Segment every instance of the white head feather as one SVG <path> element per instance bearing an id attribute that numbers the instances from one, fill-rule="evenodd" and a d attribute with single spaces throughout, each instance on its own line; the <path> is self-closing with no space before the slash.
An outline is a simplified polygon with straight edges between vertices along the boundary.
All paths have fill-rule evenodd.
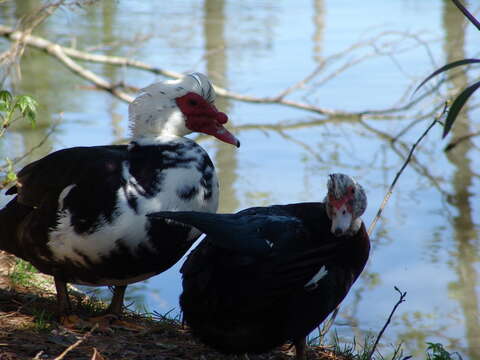
<path id="1" fill-rule="evenodd" d="M 141 90 L 141 92 L 129 106 L 129 120 L 134 140 L 152 140 L 162 136 L 183 136 L 193 132 L 185 126 L 185 115 L 181 112 L 176 103 L 175 99 L 184 95 L 189 92 L 193 92 L 201 96 L 210 103 L 213 103 L 215 99 L 215 92 L 209 80 L 205 75 L 198 73 L 192 73 L 178 80 L 169 80 L 152 84 Z"/>

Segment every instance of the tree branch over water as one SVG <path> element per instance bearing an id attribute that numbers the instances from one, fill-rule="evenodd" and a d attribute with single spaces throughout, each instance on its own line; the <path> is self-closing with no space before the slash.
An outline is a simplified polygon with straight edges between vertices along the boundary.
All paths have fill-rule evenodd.
<path id="1" fill-rule="evenodd" d="M 400 169 L 397 173 L 388 190 L 377 213 L 368 229 L 368 234 L 371 235 L 380 217 L 393 192 L 393 190 L 398 180 L 411 159 L 415 150 L 418 145 L 433 127 L 433 126 L 439 122 L 442 117 L 446 114 L 447 110 L 447 106 L 446 103 L 440 115 L 438 115 L 417 140 L 411 148 L 406 160 Z"/>
<path id="2" fill-rule="evenodd" d="M 291 86 L 281 91 L 277 95 L 260 97 L 237 93 L 218 86 L 214 86 L 218 96 L 249 103 L 268 104 L 277 104 L 307 111 L 326 116 L 345 117 L 363 117 L 388 118 L 394 114 L 410 108 L 434 91 L 433 89 L 412 100 L 401 106 L 384 109 L 361 110 L 352 112 L 317 106 L 309 103 L 286 99 L 286 96 L 303 87 L 314 79 L 324 68 L 348 54 L 353 50 L 363 47 L 372 47 L 375 52 L 354 59 L 350 59 L 345 63 L 321 80 L 320 85 L 340 74 L 340 73 L 374 55 L 383 56 L 386 52 L 380 53 L 376 41 L 390 34 L 384 33 L 368 41 L 360 42 L 351 46 L 345 50 L 331 56 L 325 60 L 303 79 Z M 133 97 L 126 92 L 121 90 L 121 88 L 135 89 L 135 87 L 124 84 L 114 84 L 106 80 L 74 61 L 73 59 L 91 62 L 108 64 L 116 66 L 123 66 L 146 71 L 169 78 L 176 79 L 183 77 L 182 73 L 158 67 L 136 60 L 124 57 L 95 54 L 59 45 L 44 38 L 27 34 L 21 31 L 16 31 L 10 27 L 0 25 L 0 35 L 15 41 L 22 39 L 23 44 L 39 49 L 56 58 L 73 72 L 91 82 L 95 87 L 109 92 L 121 100 L 127 102 L 133 101 Z M 405 38 L 413 38 L 409 35 L 405 34 Z"/>
<path id="3" fill-rule="evenodd" d="M 3 83 L 8 74 L 13 72 L 15 78 L 20 78 L 21 75 L 19 63 L 24 51 L 26 44 L 25 39 L 29 37 L 35 28 L 48 18 L 56 9 L 65 3 L 65 0 L 61 0 L 56 2 L 48 3 L 40 7 L 38 10 L 23 18 L 19 25 L 22 30 L 17 32 L 21 35 L 15 38 L 13 43 L 9 49 L 0 54 L 0 64 L 4 69 L 0 83 Z"/>

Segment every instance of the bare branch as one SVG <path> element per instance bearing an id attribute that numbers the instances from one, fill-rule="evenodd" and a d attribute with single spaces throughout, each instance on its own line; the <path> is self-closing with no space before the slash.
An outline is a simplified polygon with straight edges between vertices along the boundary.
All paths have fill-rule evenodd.
<path id="1" fill-rule="evenodd" d="M 407 293 L 405 292 L 401 292 L 395 285 L 394 289 L 399 293 L 400 297 L 399 299 L 393 308 L 386 322 L 381 330 L 377 336 L 377 337 L 372 348 L 368 357 L 366 358 L 371 359 L 382 336 L 386 329 L 390 323 L 393 316 L 396 310 L 401 303 L 405 301 L 405 298 Z"/>
<path id="2" fill-rule="evenodd" d="M 116 56 L 109 56 L 97 54 L 93 54 L 58 45 L 60 46 L 65 55 L 77 59 L 91 62 L 104 63 L 114 65 L 127 66 L 138 69 L 149 71 L 156 74 L 171 78 L 179 78 L 183 76 L 181 73 L 162 69 L 140 61 Z M 38 49 L 45 51 L 50 47 L 58 44 L 56 44 L 44 38 L 27 34 L 20 31 L 16 31 L 12 28 L 0 24 L 0 35 L 15 40 L 21 39 L 23 35 L 26 35 L 24 39 L 25 43 Z"/>
<path id="3" fill-rule="evenodd" d="M 330 329 L 334 323 L 335 320 L 339 312 L 340 307 L 338 306 L 337 306 L 332 313 L 328 320 L 323 323 L 323 327 L 322 328 L 318 328 L 319 334 L 319 343 L 322 344 L 326 334 L 327 334 Z"/>
<path id="4" fill-rule="evenodd" d="M 22 155 L 12 159 L 12 164 L 16 164 L 20 162 L 29 156 L 37 150 L 44 145 L 49 138 L 56 130 L 60 122 L 58 121 L 53 124 L 49 129 L 45 135 L 36 145 L 32 147 L 26 152 Z M 4 171 L 7 167 L 9 165 L 0 165 L 0 171 Z"/>
<path id="5" fill-rule="evenodd" d="M 15 77 L 20 79 L 21 75 L 19 63 L 24 51 L 26 43 L 25 40 L 31 34 L 33 30 L 52 14 L 59 7 L 65 2 L 65 0 L 61 0 L 56 2 L 47 4 L 42 6 L 38 9 L 22 19 L 19 26 L 22 30 L 14 43 L 10 46 L 11 47 L 0 55 L 0 64 L 5 67 L 3 77 L 1 80 L 2 84 L 9 72 L 14 68 Z"/>
<path id="6" fill-rule="evenodd" d="M 284 97 L 298 89 L 303 87 L 316 76 L 324 69 L 326 62 L 324 61 L 316 67 L 309 75 L 300 81 L 293 85 L 289 87 L 283 91 L 275 97 L 277 101 L 281 101 Z"/>
<path id="7" fill-rule="evenodd" d="M 118 98 L 128 103 L 133 101 L 134 98 L 126 93 L 118 89 L 117 85 L 113 84 L 97 75 L 91 71 L 83 67 L 66 55 L 63 49 L 60 45 L 55 44 L 45 49 L 48 53 L 54 56 L 59 60 L 72 71 L 82 77 L 86 79 L 96 85 L 97 87 L 107 91 Z"/>
<path id="8" fill-rule="evenodd" d="M 118 87 L 101 78 L 97 75 L 74 62 L 71 58 L 86 61 L 129 67 L 147 71 L 170 78 L 176 79 L 182 77 L 182 73 L 156 67 L 143 62 L 123 57 L 93 54 L 61 46 L 38 36 L 26 35 L 24 39 L 25 44 L 44 51 L 56 57 L 77 74 L 92 82 L 97 88 L 108 91 L 124 101 L 129 102 L 132 98 L 118 89 Z M 411 107 L 429 94 L 426 94 L 402 106 L 380 110 L 366 110 L 354 112 L 349 112 L 322 107 L 302 102 L 284 99 L 284 97 L 304 85 L 317 75 L 322 65 L 311 73 L 304 79 L 283 91 L 276 96 L 266 97 L 259 97 L 240 94 L 214 85 L 214 87 L 218 96 L 224 97 L 239 101 L 262 104 L 278 104 L 312 112 L 326 116 L 346 117 L 363 116 L 374 116 L 378 118 L 402 111 Z M 23 33 L 6 26 L 0 25 L 0 35 L 15 40 L 23 36 Z M 372 41 L 355 44 L 348 49 L 371 45 Z M 336 58 L 344 56 L 347 50 L 330 57 L 327 61 L 331 62 Z M 364 59 L 360 58 L 356 61 L 348 62 L 343 68 L 347 68 Z M 125 84 L 125 88 L 135 88 Z"/>
<path id="9" fill-rule="evenodd" d="M 386 194 L 379 209 L 368 230 L 368 234 L 371 235 L 385 207 L 393 192 L 393 190 L 399 178 L 410 161 L 415 150 L 418 145 L 433 127 L 446 112 L 447 108 L 447 104 L 446 103 L 441 114 L 433 120 L 433 121 L 424 132 L 416 141 L 411 148 L 407 158 L 401 168 L 397 173 Z"/>
<path id="10" fill-rule="evenodd" d="M 451 150 L 461 143 L 465 141 L 469 140 L 472 138 L 480 135 L 480 130 L 478 131 L 461 136 L 458 138 L 452 141 L 445 147 L 444 151 L 447 152 Z"/>

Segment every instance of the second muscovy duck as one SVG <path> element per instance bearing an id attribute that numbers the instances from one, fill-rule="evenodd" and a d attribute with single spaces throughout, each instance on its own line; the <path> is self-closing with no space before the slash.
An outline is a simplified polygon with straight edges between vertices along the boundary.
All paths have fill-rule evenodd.
<path id="1" fill-rule="evenodd" d="M 195 227 L 206 233 L 206 237 L 188 257 L 181 270 L 183 277 L 183 292 L 179 300 L 185 321 L 203 342 L 223 352 L 236 354 L 265 352 L 290 340 L 295 344 L 298 359 L 305 359 L 305 338 L 315 328 L 340 304 L 363 269 L 368 258 L 370 246 L 369 238 L 360 217 L 366 209 L 366 195 L 361 186 L 349 176 L 341 174 L 331 174 L 328 183 L 328 193 L 324 203 L 303 203 L 250 208 L 234 214 L 204 214 L 196 212 L 164 212 L 148 215 L 153 218 L 166 218 Z"/>
<path id="2" fill-rule="evenodd" d="M 146 213 L 163 210 L 191 210 L 205 212 L 216 212 L 218 205 L 218 182 L 213 165 L 207 153 L 193 141 L 183 136 L 192 132 L 199 132 L 215 136 L 220 140 L 239 147 L 239 141 L 223 127 L 228 117 L 214 106 L 215 92 L 207 77 L 197 72 L 178 80 L 152 84 L 143 90 L 129 107 L 129 119 L 134 137 L 129 145 L 78 147 L 57 151 L 28 165 L 19 172 L 17 185 L 8 190 L 7 195 L 16 195 L 0 212 L 0 248 L 30 262 L 43 273 L 54 275 L 60 315 L 67 315 L 71 309 L 66 287 L 66 282 L 98 286 L 115 286 L 113 298 L 107 312 L 117 314 L 121 312 L 126 285 L 146 279 L 167 269 L 180 259 L 200 234 L 196 229 L 168 224 L 163 220 L 145 218 Z"/>

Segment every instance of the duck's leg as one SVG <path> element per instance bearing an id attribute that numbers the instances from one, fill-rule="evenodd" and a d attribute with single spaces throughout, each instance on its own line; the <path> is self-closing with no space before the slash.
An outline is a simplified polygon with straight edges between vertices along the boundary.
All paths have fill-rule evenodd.
<path id="1" fill-rule="evenodd" d="M 112 298 L 110 304 L 104 312 L 99 316 L 91 317 L 88 321 L 92 323 L 98 323 L 100 327 L 106 327 L 114 322 L 119 321 L 119 317 L 121 316 L 123 306 L 123 302 L 126 289 L 126 285 L 122 286 L 114 286 Z"/>
<path id="2" fill-rule="evenodd" d="M 296 359 L 299 360 L 306 360 L 306 338 L 302 338 L 300 339 L 295 341 L 294 344 L 296 351 Z"/>
<path id="3" fill-rule="evenodd" d="M 56 289 L 57 297 L 58 313 L 60 317 L 63 317 L 68 315 L 71 311 L 72 310 L 70 301 L 68 296 L 67 283 L 63 281 L 56 277 L 54 277 L 54 281 Z"/>
<path id="4" fill-rule="evenodd" d="M 121 286 L 114 286 L 114 289 L 112 299 L 110 304 L 106 310 L 106 314 L 111 314 L 119 316 L 121 314 L 123 306 L 124 297 L 127 285 L 123 285 Z"/>
<path id="5" fill-rule="evenodd" d="M 67 283 L 63 281 L 56 277 L 54 279 L 56 289 L 57 297 L 58 313 L 60 324 L 65 327 L 69 328 L 73 328 L 77 327 L 82 326 L 83 322 L 80 318 L 76 315 L 71 314 L 72 308 L 68 293 L 67 287 Z"/>
<path id="6" fill-rule="evenodd" d="M 89 320 L 90 323 L 99 323 L 99 331 L 112 332 L 111 326 L 120 327 L 124 329 L 137 331 L 145 329 L 144 327 L 136 323 L 128 321 L 125 321 L 120 318 L 122 312 L 125 292 L 127 287 L 125 284 L 121 286 L 114 286 L 113 294 L 112 299 L 110 304 L 103 315 L 91 318 Z"/>

